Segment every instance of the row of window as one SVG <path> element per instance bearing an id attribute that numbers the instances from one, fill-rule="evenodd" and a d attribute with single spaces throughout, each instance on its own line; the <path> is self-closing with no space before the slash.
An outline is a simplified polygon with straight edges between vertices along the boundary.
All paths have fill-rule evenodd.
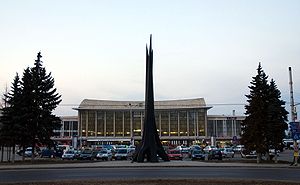
<path id="1" fill-rule="evenodd" d="M 143 125 L 144 111 L 79 111 L 80 119 L 80 129 L 82 136 L 86 137 L 91 136 L 97 137 L 98 136 L 119 136 L 126 137 L 141 136 L 141 132 Z M 192 110 L 188 111 L 156 111 L 156 126 L 158 131 L 161 136 L 205 136 L 205 112 L 202 110 Z"/>

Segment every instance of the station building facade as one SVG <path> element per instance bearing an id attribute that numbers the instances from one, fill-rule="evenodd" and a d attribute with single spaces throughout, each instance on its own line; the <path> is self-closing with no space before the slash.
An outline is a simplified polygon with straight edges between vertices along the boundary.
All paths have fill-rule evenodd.
<path id="1" fill-rule="evenodd" d="M 236 140 L 240 139 L 241 133 L 241 124 L 245 118 L 245 116 L 227 115 L 208 115 L 207 131 L 207 135 L 210 139 L 210 137 L 214 137 L 218 140 Z"/>
<path id="2" fill-rule="evenodd" d="M 72 145 L 72 144 L 74 141 L 74 139 L 77 139 L 79 134 L 79 129 L 78 124 L 79 126 L 78 120 L 78 116 L 62 116 L 60 117 L 61 123 L 61 128 L 57 130 L 54 130 L 54 135 L 51 139 L 55 141 L 60 144 L 65 144 Z"/>
<path id="3" fill-rule="evenodd" d="M 97 144 L 125 142 L 130 143 L 141 140 L 143 127 L 144 115 L 144 101 L 118 101 L 94 100 L 84 99 L 76 110 L 78 110 L 79 126 L 79 139 L 81 143 Z M 212 107 L 207 107 L 203 98 L 199 98 L 195 99 L 176 100 L 164 101 L 155 101 L 155 108 L 156 124 L 159 135 L 163 143 L 178 144 L 187 144 L 193 141 L 201 140 L 207 138 L 207 110 Z"/>

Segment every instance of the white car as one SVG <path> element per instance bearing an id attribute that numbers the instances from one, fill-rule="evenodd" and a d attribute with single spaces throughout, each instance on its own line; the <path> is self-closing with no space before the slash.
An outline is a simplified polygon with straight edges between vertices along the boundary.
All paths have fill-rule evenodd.
<path id="1" fill-rule="evenodd" d="M 189 150 L 190 148 L 186 146 L 180 145 L 182 146 L 178 146 L 174 149 L 182 151 L 183 150 Z"/>
<path id="2" fill-rule="evenodd" d="M 73 150 L 67 150 L 67 152 L 66 150 L 62 156 L 62 159 L 65 160 L 66 159 L 71 160 L 75 159 L 75 151 Z"/>
<path id="3" fill-rule="evenodd" d="M 32 155 L 32 147 L 27 147 L 24 153 L 25 157 L 31 157 Z M 38 156 L 38 154 L 36 150 L 35 150 L 34 154 L 36 155 L 34 156 Z"/>
<path id="4" fill-rule="evenodd" d="M 217 147 L 213 146 L 206 146 L 203 150 L 207 153 L 213 150 L 217 150 Z"/>
<path id="5" fill-rule="evenodd" d="M 103 149 L 97 153 L 96 158 L 96 159 L 100 160 L 98 159 L 103 160 L 112 160 L 112 154 L 111 150 Z"/>
<path id="6" fill-rule="evenodd" d="M 222 156 L 223 158 L 227 158 L 225 157 L 229 158 L 233 158 L 234 156 L 234 150 L 233 152 L 232 148 L 222 148 L 221 150 Z"/>
<path id="7" fill-rule="evenodd" d="M 117 149 L 115 154 L 114 157 L 115 160 L 127 160 L 128 158 L 128 149 L 126 148 L 119 148 L 121 149 Z"/>
<path id="8" fill-rule="evenodd" d="M 239 153 L 244 149 L 244 145 L 238 145 L 234 147 L 233 150 L 234 152 Z"/>

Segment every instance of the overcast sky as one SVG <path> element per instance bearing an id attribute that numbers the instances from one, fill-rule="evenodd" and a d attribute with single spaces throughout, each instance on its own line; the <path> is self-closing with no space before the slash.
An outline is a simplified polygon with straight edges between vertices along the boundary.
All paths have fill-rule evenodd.
<path id="1" fill-rule="evenodd" d="M 155 100 L 163 100 L 193 98 L 203 97 L 208 105 L 214 106 L 207 114 L 221 114 L 230 115 L 234 109 L 238 115 L 243 115 L 246 101 L 245 94 L 249 93 L 250 82 L 257 72 L 258 63 L 261 62 L 263 68 L 267 75 L 275 80 L 289 111 L 289 81 L 288 66 L 292 67 L 293 73 L 295 102 L 300 103 L 300 1 L 252 0 L 221 0 L 217 1 L 197 0 L 193 1 L 171 0 L 160 1 L 100 0 L 55 0 L 0 0 L 0 91 L 2 95 L 6 85 L 10 86 L 16 72 L 22 74 L 25 68 L 33 65 L 37 52 L 41 51 L 47 72 L 51 72 L 55 80 L 55 85 L 62 96 L 63 101 L 56 111 L 57 115 L 78 115 L 72 108 L 78 106 L 83 99 L 134 100 L 144 100 L 145 76 L 145 47 L 149 40 L 149 35 L 153 33 Z"/>

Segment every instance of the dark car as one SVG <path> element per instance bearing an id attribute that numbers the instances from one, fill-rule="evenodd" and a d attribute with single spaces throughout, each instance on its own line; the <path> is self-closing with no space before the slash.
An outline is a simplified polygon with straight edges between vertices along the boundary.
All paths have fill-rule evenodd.
<path id="1" fill-rule="evenodd" d="M 191 160 L 204 160 L 205 159 L 205 155 L 206 155 L 204 151 L 202 150 L 193 150 L 191 154 Z"/>
<path id="2" fill-rule="evenodd" d="M 257 151 L 246 150 L 248 149 L 243 149 L 241 152 L 241 157 L 244 158 L 256 158 L 257 157 L 256 152 Z"/>
<path id="3" fill-rule="evenodd" d="M 54 158 L 55 156 L 55 151 L 50 149 L 43 149 L 41 153 L 41 156 L 39 157 L 44 158 L 46 157 L 47 158 Z"/>
<path id="4" fill-rule="evenodd" d="M 74 159 L 80 159 L 80 155 L 82 151 L 80 150 L 74 150 L 75 156 L 74 154 Z"/>
<path id="5" fill-rule="evenodd" d="M 61 158 L 64 152 L 62 152 L 64 151 L 60 149 L 56 149 L 55 152 L 55 157 Z"/>
<path id="6" fill-rule="evenodd" d="M 208 160 L 214 160 L 212 159 L 222 160 L 222 154 L 220 150 L 218 149 L 214 149 L 216 150 L 211 150 L 208 154 Z"/>
<path id="7" fill-rule="evenodd" d="M 93 151 L 88 149 L 86 149 L 82 151 L 79 157 L 79 159 L 84 160 L 91 160 L 92 159 Z"/>

